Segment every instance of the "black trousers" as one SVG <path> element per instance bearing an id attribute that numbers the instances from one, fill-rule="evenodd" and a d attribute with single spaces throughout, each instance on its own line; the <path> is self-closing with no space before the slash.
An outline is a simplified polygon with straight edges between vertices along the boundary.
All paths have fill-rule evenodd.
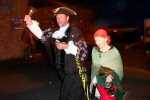
<path id="1" fill-rule="evenodd" d="M 78 73 L 74 74 L 71 74 L 65 75 L 64 81 L 63 82 L 61 91 L 60 98 L 59 100 L 87 100 L 85 95 L 84 94 L 83 86 L 80 78 Z"/>

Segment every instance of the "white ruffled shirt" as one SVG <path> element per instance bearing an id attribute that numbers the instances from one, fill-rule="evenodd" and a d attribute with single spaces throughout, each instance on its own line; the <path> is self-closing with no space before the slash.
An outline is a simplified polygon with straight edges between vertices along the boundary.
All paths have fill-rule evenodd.
<path id="1" fill-rule="evenodd" d="M 27 26 L 32 33 L 39 39 L 43 39 L 42 38 L 43 33 L 38 24 L 40 23 L 36 22 L 38 21 L 32 20 L 32 24 L 31 25 L 27 25 Z"/>
<path id="2" fill-rule="evenodd" d="M 52 37 L 56 39 L 60 39 L 65 36 L 65 33 L 68 28 L 70 24 L 68 23 L 66 26 L 62 27 L 57 31 L 55 31 L 52 36 Z M 67 49 L 65 49 L 63 50 L 67 53 L 65 54 L 72 54 L 76 56 L 77 52 L 77 45 L 76 47 L 73 41 L 69 41 L 68 44 L 69 45 Z"/>
<path id="3" fill-rule="evenodd" d="M 53 33 L 52 36 L 52 37 L 56 39 L 60 39 L 65 36 L 65 33 L 69 26 L 69 22 L 66 26 L 62 27 L 58 30 Z"/>
<path id="4" fill-rule="evenodd" d="M 32 33 L 39 39 L 42 39 L 42 35 L 44 34 L 40 28 L 38 24 L 40 23 L 36 22 L 38 21 L 32 20 L 32 24 L 31 25 L 27 25 L 27 26 Z M 65 36 L 65 32 L 68 28 L 69 26 L 69 22 L 66 26 L 62 27 L 57 31 L 55 31 L 52 35 L 52 37 L 56 39 L 60 39 Z M 67 48 L 63 50 L 67 53 L 65 54 L 72 54 L 76 56 L 77 52 L 77 46 L 74 45 L 76 44 L 72 41 L 69 41 L 68 44 L 69 45 L 68 48 Z"/>

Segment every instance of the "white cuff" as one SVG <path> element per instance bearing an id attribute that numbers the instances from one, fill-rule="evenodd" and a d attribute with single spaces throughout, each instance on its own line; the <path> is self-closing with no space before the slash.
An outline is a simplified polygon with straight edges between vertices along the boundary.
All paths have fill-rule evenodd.
<path id="1" fill-rule="evenodd" d="M 97 82 L 96 76 L 95 76 L 92 81 L 95 85 Z"/>
<path id="2" fill-rule="evenodd" d="M 69 41 L 68 45 L 69 45 L 67 49 L 64 49 L 67 55 L 68 54 L 72 54 L 76 56 L 77 52 L 77 46 L 74 45 L 73 41 Z"/>
<path id="3" fill-rule="evenodd" d="M 27 25 L 27 26 L 32 33 L 39 39 L 43 39 L 42 38 L 43 33 L 39 26 L 37 21 L 33 20 L 32 19 L 32 24 L 31 25 Z"/>

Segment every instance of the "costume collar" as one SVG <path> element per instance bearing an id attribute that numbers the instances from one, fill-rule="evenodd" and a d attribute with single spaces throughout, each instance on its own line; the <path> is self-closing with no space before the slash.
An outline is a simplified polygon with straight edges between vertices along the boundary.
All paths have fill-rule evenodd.
<path id="1" fill-rule="evenodd" d="M 105 53 L 101 51 L 100 50 L 98 46 L 97 47 L 96 45 L 96 50 L 101 53 Z M 110 49 L 109 49 L 106 51 L 104 52 L 106 52 L 112 49 L 113 47 L 114 46 L 110 45 Z"/>
<path id="2" fill-rule="evenodd" d="M 70 25 L 69 23 L 63 27 L 60 27 L 59 31 L 60 30 L 65 30 L 63 31 L 67 30 Z"/>
<path id="3" fill-rule="evenodd" d="M 65 33 L 66 31 L 70 25 L 69 22 L 66 26 L 62 27 L 60 27 L 60 29 L 54 32 L 52 36 L 52 37 L 56 39 L 60 39 L 65 36 L 67 35 Z"/>

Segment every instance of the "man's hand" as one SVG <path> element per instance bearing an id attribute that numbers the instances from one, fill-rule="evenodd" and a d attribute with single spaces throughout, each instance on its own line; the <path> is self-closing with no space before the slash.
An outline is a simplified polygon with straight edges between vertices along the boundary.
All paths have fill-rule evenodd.
<path id="1" fill-rule="evenodd" d="M 29 15 L 25 15 L 24 20 L 25 21 L 27 25 L 31 25 L 32 23 L 31 17 Z"/>
<path id="2" fill-rule="evenodd" d="M 63 42 L 57 42 L 55 43 L 57 48 L 57 49 L 62 50 L 63 49 L 67 49 L 68 48 L 68 44 L 67 44 Z"/>

